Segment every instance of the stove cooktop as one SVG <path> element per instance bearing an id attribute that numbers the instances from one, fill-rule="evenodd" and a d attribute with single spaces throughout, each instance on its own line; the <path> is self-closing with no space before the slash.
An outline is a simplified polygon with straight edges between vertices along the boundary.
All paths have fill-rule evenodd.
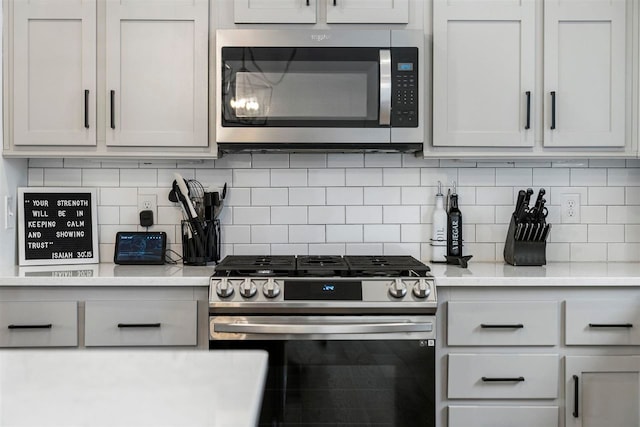
<path id="1" fill-rule="evenodd" d="M 427 277 L 430 270 L 427 265 L 410 256 L 329 256 L 320 255 L 312 256 L 227 256 L 217 265 L 214 275 L 218 277 L 231 276 L 255 276 L 306 277 L 325 277 L 329 276 L 342 277 Z"/>

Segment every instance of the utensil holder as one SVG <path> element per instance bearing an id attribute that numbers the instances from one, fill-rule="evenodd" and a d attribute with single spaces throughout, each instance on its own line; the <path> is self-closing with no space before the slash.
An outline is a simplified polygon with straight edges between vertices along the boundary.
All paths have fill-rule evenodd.
<path id="1" fill-rule="evenodd" d="M 539 266 L 546 265 L 546 241 L 532 241 L 516 240 L 515 235 L 517 225 L 515 215 L 512 215 L 507 235 L 503 254 L 505 262 L 511 265 L 518 266 Z"/>
<path id="2" fill-rule="evenodd" d="M 220 240 L 221 234 L 219 219 L 201 221 L 195 220 L 183 220 L 181 223 L 182 251 L 183 265 L 206 265 L 211 262 L 218 262 L 220 259 Z M 202 235 L 198 237 L 198 225 L 202 231 Z"/>

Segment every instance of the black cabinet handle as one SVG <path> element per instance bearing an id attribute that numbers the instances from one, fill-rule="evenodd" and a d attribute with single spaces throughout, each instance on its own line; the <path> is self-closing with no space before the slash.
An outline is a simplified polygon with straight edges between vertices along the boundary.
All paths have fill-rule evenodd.
<path id="1" fill-rule="evenodd" d="M 8 329 L 50 329 L 52 328 L 52 324 L 48 323 L 50 324 L 26 324 L 22 325 L 10 324 L 8 325 Z"/>
<path id="2" fill-rule="evenodd" d="M 629 323 L 613 324 L 603 324 L 589 323 L 589 327 L 594 328 L 632 328 L 633 324 Z"/>
<path id="3" fill-rule="evenodd" d="M 521 376 L 519 377 L 496 377 L 498 378 L 490 377 L 483 377 L 481 378 L 483 382 L 524 382 L 525 378 Z"/>
<path id="4" fill-rule="evenodd" d="M 90 127 L 89 122 L 89 113 L 88 109 L 89 99 L 89 90 L 85 90 L 84 93 L 84 126 L 87 130 Z"/>
<path id="5" fill-rule="evenodd" d="M 306 0 L 306 6 L 310 6 L 310 0 Z"/>
<path id="6" fill-rule="evenodd" d="M 481 328 L 486 329 L 520 329 L 524 328 L 524 324 L 480 324 Z"/>
<path id="7" fill-rule="evenodd" d="M 161 325 L 161 323 L 118 323 L 118 328 L 159 328 Z"/>
<path id="8" fill-rule="evenodd" d="M 573 417 L 578 419 L 579 415 L 579 378 L 577 375 L 573 375 L 574 385 L 574 404 Z"/>
<path id="9" fill-rule="evenodd" d="M 337 0 L 333 0 L 333 6 L 337 6 Z"/>
<path id="10" fill-rule="evenodd" d="M 115 91 L 111 89 L 110 94 L 110 125 L 111 129 L 115 129 L 115 112 L 114 108 L 115 100 Z"/>
<path id="11" fill-rule="evenodd" d="M 551 91 L 551 125 L 550 129 L 552 130 L 556 129 L 556 93 L 555 91 Z"/>
<path id="12" fill-rule="evenodd" d="M 525 129 L 530 129 L 530 114 L 531 98 L 531 94 L 530 90 L 525 92 L 526 98 L 526 122 Z"/>

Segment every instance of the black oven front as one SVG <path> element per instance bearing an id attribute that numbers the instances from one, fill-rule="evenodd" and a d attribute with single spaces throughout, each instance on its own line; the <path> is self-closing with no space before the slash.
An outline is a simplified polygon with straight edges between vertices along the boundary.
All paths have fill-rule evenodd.
<path id="1" fill-rule="evenodd" d="M 210 315 L 210 349 L 263 349 L 269 353 L 269 371 L 265 388 L 259 426 L 302 427 L 320 426 L 435 427 L 435 316 L 426 315 L 406 316 L 260 316 Z"/>

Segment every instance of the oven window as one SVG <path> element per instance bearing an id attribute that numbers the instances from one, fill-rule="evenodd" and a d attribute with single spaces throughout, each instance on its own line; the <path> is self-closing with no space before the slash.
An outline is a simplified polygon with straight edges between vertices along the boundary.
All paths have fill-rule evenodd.
<path id="1" fill-rule="evenodd" d="M 266 126 L 369 127 L 378 126 L 379 96 L 379 48 L 222 48 L 223 88 L 223 126 Z"/>
<path id="2" fill-rule="evenodd" d="M 435 347 L 419 340 L 403 341 L 389 340 L 380 341 L 211 341 L 212 348 L 254 348 L 266 349 L 269 353 L 269 372 L 262 407 L 260 426 L 304 427 L 331 425 L 349 426 L 426 427 L 435 427 Z"/>

